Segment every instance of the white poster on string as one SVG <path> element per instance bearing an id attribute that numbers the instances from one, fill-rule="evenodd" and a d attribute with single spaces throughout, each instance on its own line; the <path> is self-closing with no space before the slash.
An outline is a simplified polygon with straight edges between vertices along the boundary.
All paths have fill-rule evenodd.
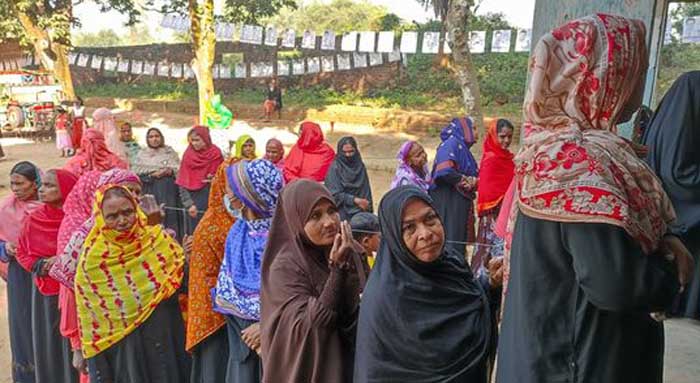
<path id="1" fill-rule="evenodd" d="M 323 33 L 321 47 L 322 50 L 335 50 L 335 48 L 336 36 L 334 32 L 327 30 Z"/>
<path id="2" fill-rule="evenodd" d="M 341 50 L 343 51 L 350 52 L 354 52 L 357 48 L 358 32 L 349 32 L 345 34 L 344 34 L 342 39 L 341 46 Z"/>
<path id="3" fill-rule="evenodd" d="M 265 35 L 265 39 L 264 41 L 266 46 L 277 46 L 277 29 L 273 26 L 268 26 L 266 29 Z"/>
<path id="4" fill-rule="evenodd" d="M 435 54 L 439 52 L 440 32 L 424 32 L 423 35 L 422 47 L 421 52 L 424 54 Z"/>
<path id="5" fill-rule="evenodd" d="M 337 55 L 337 66 L 338 70 L 347 70 L 351 69 L 351 58 L 350 54 L 341 54 Z"/>
<path id="6" fill-rule="evenodd" d="M 93 56 L 92 59 L 90 67 L 93 69 L 98 70 L 100 70 L 101 69 L 103 57 L 101 56 Z"/>
<path id="7" fill-rule="evenodd" d="M 334 67 L 334 57 L 332 56 L 326 56 L 321 58 L 321 63 L 322 71 L 325 72 L 333 72 L 335 68 Z"/>
<path id="8" fill-rule="evenodd" d="M 247 67 L 245 63 L 238 63 L 237 65 L 236 63 L 234 74 L 235 78 L 246 78 L 247 76 Z"/>
<path id="9" fill-rule="evenodd" d="M 388 62 L 396 62 L 401 60 L 401 52 L 398 50 L 394 50 L 388 54 Z"/>
<path id="10" fill-rule="evenodd" d="M 316 36 L 314 32 L 307 30 L 303 33 L 303 34 L 301 46 L 302 49 L 316 49 Z"/>
<path id="11" fill-rule="evenodd" d="M 305 74 L 305 61 L 302 59 L 296 59 L 298 60 L 293 60 L 292 65 L 292 73 L 295 75 L 301 75 Z"/>
<path id="12" fill-rule="evenodd" d="M 383 31 L 378 33 L 377 51 L 379 52 L 388 53 L 394 51 L 394 37 L 395 35 L 393 31 Z"/>
<path id="13" fill-rule="evenodd" d="M 68 56 L 69 65 L 75 65 L 76 63 L 77 57 L 78 59 L 78 54 L 74 52 L 70 52 Z"/>
<path id="14" fill-rule="evenodd" d="M 171 63 L 170 66 L 171 76 L 175 78 L 179 78 L 183 77 L 183 64 L 179 63 Z"/>
<path id="15" fill-rule="evenodd" d="M 183 64 L 184 79 L 191 79 L 195 78 L 195 74 L 193 69 L 192 68 L 189 64 Z"/>
<path id="16" fill-rule="evenodd" d="M 146 60 L 143 64 L 143 68 L 142 72 L 144 75 L 148 75 L 152 76 L 155 75 L 156 64 L 152 62 Z"/>
<path id="17" fill-rule="evenodd" d="M 375 39 L 376 33 L 371 31 L 365 31 L 360 33 L 360 37 L 359 50 L 361 52 L 374 52 L 375 48 Z"/>
<path id="18" fill-rule="evenodd" d="M 681 42 L 686 43 L 700 43 L 700 16 L 696 16 L 694 17 L 688 17 L 684 19 L 683 24 L 683 30 Z"/>
<path id="19" fill-rule="evenodd" d="M 169 63 L 165 62 L 159 62 L 158 65 L 157 71 L 157 75 L 161 77 L 168 77 L 169 75 L 170 67 Z"/>
<path id="20" fill-rule="evenodd" d="M 418 36 L 417 32 L 407 31 L 402 34 L 401 38 L 400 47 L 400 51 L 403 53 L 416 53 L 417 51 Z"/>
<path id="21" fill-rule="evenodd" d="M 531 41 L 532 29 L 520 29 L 517 34 L 515 46 L 515 52 L 529 52 L 531 48 Z"/>
<path id="22" fill-rule="evenodd" d="M 367 54 L 363 53 L 355 52 L 353 54 L 353 67 L 356 68 L 363 68 L 367 67 Z"/>
<path id="23" fill-rule="evenodd" d="M 229 65 L 221 64 L 219 66 L 219 77 L 222 79 L 230 79 L 232 76 L 231 72 L 231 68 Z"/>
<path id="24" fill-rule="evenodd" d="M 244 25 L 241 32 L 240 42 L 259 45 L 262 44 L 263 38 L 263 28 L 260 26 L 248 25 Z"/>
<path id="25" fill-rule="evenodd" d="M 87 67 L 88 61 L 90 57 L 90 55 L 85 53 L 80 53 L 77 62 L 77 66 L 82 67 Z"/>
<path id="26" fill-rule="evenodd" d="M 472 31 L 470 33 L 469 48 L 471 53 L 485 53 L 486 35 L 486 31 Z"/>
<path id="27" fill-rule="evenodd" d="M 369 53 L 369 65 L 372 66 L 378 66 L 383 64 L 383 54 L 379 52 L 371 52 L 373 53 Z"/>
<path id="28" fill-rule="evenodd" d="M 286 60 L 282 60 L 277 62 L 277 75 L 280 76 L 289 76 L 290 74 L 290 65 L 289 61 Z"/>
<path id="29" fill-rule="evenodd" d="M 310 57 L 312 58 L 307 58 L 307 72 L 310 73 L 319 73 L 321 69 L 320 66 L 320 58 L 318 57 Z"/>
<path id="30" fill-rule="evenodd" d="M 295 44 L 296 38 L 296 31 L 290 28 L 285 31 L 282 41 L 282 47 L 290 48 L 294 48 L 296 43 Z"/>
<path id="31" fill-rule="evenodd" d="M 492 39 L 491 52 L 506 53 L 510 51 L 511 37 L 511 30 L 494 30 L 493 32 Z"/>
<path id="32" fill-rule="evenodd" d="M 131 63 L 131 72 L 132 74 L 136 74 L 138 75 L 143 74 L 143 61 L 133 60 Z M 128 66 L 128 60 L 121 59 L 119 64 L 123 69 L 123 66 Z"/>
<path id="33" fill-rule="evenodd" d="M 103 67 L 105 71 L 115 71 L 117 66 L 117 58 L 111 57 L 105 57 L 103 61 Z"/>

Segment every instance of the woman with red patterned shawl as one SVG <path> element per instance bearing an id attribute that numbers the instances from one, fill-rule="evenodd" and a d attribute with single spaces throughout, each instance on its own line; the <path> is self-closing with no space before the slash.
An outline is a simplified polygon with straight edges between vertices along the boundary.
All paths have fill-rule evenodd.
<path id="1" fill-rule="evenodd" d="M 107 148 L 103 134 L 96 130 L 92 129 L 88 129 L 82 137 L 79 153 L 69 160 L 63 168 L 68 170 L 78 177 L 92 170 L 103 171 L 111 170 L 115 168 L 128 169 L 128 164 Z"/>
<path id="2" fill-rule="evenodd" d="M 533 50 L 530 81 L 524 105 L 525 143 L 516 157 L 516 187 L 511 219 L 512 244 L 506 263 L 510 268 L 498 349 L 497 378 L 498 383 L 525 383 L 565 381 L 611 383 L 616 382 L 661 383 L 663 368 L 663 325 L 653 319 L 651 313 L 661 311 L 672 302 L 686 269 L 689 255 L 677 247 L 677 240 L 666 236 L 667 224 L 676 217 L 670 202 L 659 181 L 639 157 L 630 142 L 616 135 L 616 124 L 628 120 L 640 104 L 647 67 L 645 28 L 642 22 L 604 14 L 597 14 L 572 21 L 544 35 Z"/>
<path id="3" fill-rule="evenodd" d="M 335 153 L 332 147 L 326 142 L 320 126 L 314 122 L 306 121 L 301 124 L 301 129 L 300 136 L 297 142 L 291 149 L 289 154 L 284 161 L 284 168 L 283 172 L 284 178 L 287 183 L 297 179 L 310 179 L 319 182 L 323 182 L 335 157 Z"/>

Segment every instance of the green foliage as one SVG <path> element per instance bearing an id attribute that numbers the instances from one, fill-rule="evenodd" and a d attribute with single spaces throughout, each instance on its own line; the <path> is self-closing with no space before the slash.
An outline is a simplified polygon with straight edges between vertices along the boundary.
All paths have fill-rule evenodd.
<path id="1" fill-rule="evenodd" d="M 331 30 L 337 33 L 366 30 L 376 30 L 382 18 L 386 17 L 388 13 L 386 7 L 375 5 L 366 0 L 334 0 L 329 3 L 315 1 L 307 5 L 302 5 L 296 9 L 282 9 L 279 15 L 262 20 L 264 24 L 271 24 L 279 28 L 292 28 L 298 31 L 310 30 L 320 34 L 327 30 Z"/>
<path id="2" fill-rule="evenodd" d="M 388 13 L 378 18 L 373 21 L 371 29 L 378 31 L 401 31 L 403 27 L 403 23 L 401 19 L 397 15 L 392 13 Z"/>
<path id="3" fill-rule="evenodd" d="M 111 29 L 103 29 L 95 33 L 87 32 L 78 32 L 73 39 L 73 45 L 80 47 L 108 47 L 121 45 L 122 40 L 118 34 Z"/>
<path id="4" fill-rule="evenodd" d="M 676 43 L 663 46 L 660 59 L 659 70 L 655 92 L 656 103 L 660 102 L 663 96 L 677 78 L 685 72 L 698 69 L 698 63 L 700 63 L 700 45 L 696 44 L 681 44 Z"/>
<path id="5" fill-rule="evenodd" d="M 155 80 L 136 84 L 119 83 L 99 84 L 86 84 L 76 87 L 76 93 L 84 97 L 120 97 L 135 98 L 152 99 L 174 101 L 179 100 L 196 99 L 197 95 L 197 90 L 195 85 L 179 82 L 161 81 Z"/>
<path id="6" fill-rule="evenodd" d="M 683 18 L 688 17 L 700 16 L 700 3 L 695 2 L 693 3 L 685 3 L 679 4 L 675 9 L 670 12 L 669 16 L 670 16 L 674 31 L 679 35 L 683 34 L 682 33 L 683 27 Z"/>
<path id="7" fill-rule="evenodd" d="M 261 19 L 275 15 L 283 8 L 296 9 L 296 0 L 225 0 L 224 7 L 224 19 L 231 22 L 246 23 L 256 23 Z"/>

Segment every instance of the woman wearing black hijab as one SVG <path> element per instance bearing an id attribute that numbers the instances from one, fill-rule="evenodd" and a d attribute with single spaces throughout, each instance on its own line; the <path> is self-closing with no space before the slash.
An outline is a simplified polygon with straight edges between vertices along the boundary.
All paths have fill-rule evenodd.
<path id="1" fill-rule="evenodd" d="M 366 168 L 362 160 L 356 141 L 353 137 L 343 137 L 338 141 L 336 156 L 325 178 L 325 185 L 332 194 L 339 210 L 341 220 L 345 220 L 349 221 L 354 215 L 362 211 L 369 212 L 373 212 L 372 203 L 372 195 L 371 188 Z"/>
<path id="2" fill-rule="evenodd" d="M 644 144 L 648 146 L 647 162 L 662 181 L 663 187 L 671 199 L 677 215 L 677 219 L 670 229 L 673 234 L 678 235 L 696 260 L 693 279 L 682 294 L 678 303 L 673 309 L 673 314 L 700 320 L 700 265 L 697 261 L 700 253 L 700 70 L 682 74 L 675 82 L 663 98 L 649 126 L 644 132 Z"/>
<path id="3" fill-rule="evenodd" d="M 422 190 L 414 186 L 401 186 L 387 193 L 381 201 L 379 213 L 383 241 L 373 270 L 362 297 L 357 337 L 354 377 L 355 383 L 376 382 L 462 382 L 478 383 L 487 381 L 487 361 L 491 344 L 491 316 L 486 294 L 457 251 L 445 246 L 445 230 L 429 196 Z"/>

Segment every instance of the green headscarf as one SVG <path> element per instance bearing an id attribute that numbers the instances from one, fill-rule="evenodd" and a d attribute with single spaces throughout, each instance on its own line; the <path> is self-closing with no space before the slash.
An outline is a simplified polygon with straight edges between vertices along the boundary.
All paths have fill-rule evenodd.
<path id="1" fill-rule="evenodd" d="M 243 147 L 245 143 L 249 140 L 253 141 L 254 146 L 255 146 L 255 142 L 252 137 L 252 136 L 246 134 L 239 136 L 239 138 L 235 141 L 234 146 L 234 150 L 233 154 L 234 156 L 239 158 L 243 158 L 242 152 L 243 152 Z M 244 158 L 245 159 L 252 160 L 256 158 L 255 153 L 252 158 Z"/>

